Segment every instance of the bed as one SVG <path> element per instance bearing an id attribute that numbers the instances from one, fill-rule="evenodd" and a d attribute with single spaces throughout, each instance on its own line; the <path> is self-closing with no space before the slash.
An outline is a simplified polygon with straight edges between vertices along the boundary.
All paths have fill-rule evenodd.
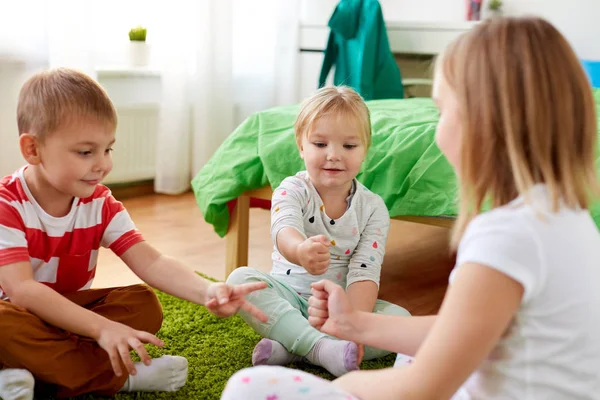
<path id="1" fill-rule="evenodd" d="M 216 233 L 227 240 L 226 271 L 227 275 L 236 268 L 247 264 L 248 248 L 249 211 L 251 207 L 269 208 L 272 190 L 278 186 L 283 179 L 303 169 L 303 164 L 296 147 L 293 125 L 298 111 L 298 105 L 272 108 L 252 115 L 230 135 L 192 181 L 192 187 L 199 207 L 205 220 L 213 226 Z M 372 145 L 357 179 L 384 199 L 392 218 L 444 227 L 451 227 L 456 213 L 457 185 L 454 172 L 435 144 L 435 128 L 438 118 L 438 111 L 431 99 L 416 98 L 399 100 L 379 100 L 367 102 L 371 115 L 373 132 Z M 591 209 L 596 223 L 600 223 L 600 203 Z M 600 103 L 600 90 L 595 90 L 596 103 Z"/>

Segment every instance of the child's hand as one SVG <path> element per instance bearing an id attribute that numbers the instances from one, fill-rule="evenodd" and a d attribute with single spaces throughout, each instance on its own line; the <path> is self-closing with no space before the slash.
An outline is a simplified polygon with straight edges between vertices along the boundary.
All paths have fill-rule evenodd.
<path id="1" fill-rule="evenodd" d="M 261 290 L 267 287 L 266 282 L 256 282 L 233 286 L 225 283 L 213 283 L 209 285 L 206 295 L 207 300 L 204 304 L 210 312 L 220 317 L 228 317 L 237 313 L 240 308 L 245 311 L 253 317 L 258 319 L 262 322 L 267 322 L 268 318 L 265 314 L 252 304 L 245 299 L 245 295 L 257 290 Z"/>
<path id="2" fill-rule="evenodd" d="M 306 269 L 311 275 L 323 275 L 327 270 L 330 263 L 330 257 L 329 248 L 331 244 L 329 240 L 323 235 L 318 235 L 316 236 L 310 237 L 300 244 L 297 248 L 297 257 L 300 262 L 300 265 Z"/>
<path id="3" fill-rule="evenodd" d="M 108 321 L 108 323 L 101 329 L 97 338 L 95 338 L 99 346 L 107 352 L 109 356 L 113 370 L 117 376 L 122 376 L 121 360 L 130 375 L 135 375 L 137 372 L 132 361 L 130 354 L 131 349 L 136 351 L 144 364 L 150 365 L 151 359 L 142 343 L 150 343 L 162 348 L 164 343 L 155 336 L 147 332 L 136 330 L 130 327 L 120 323 L 112 321 Z"/>
<path id="4" fill-rule="evenodd" d="M 345 340 L 352 340 L 356 330 L 354 322 L 354 316 L 356 312 L 352 307 L 348 297 L 342 287 L 328 280 L 323 280 L 311 284 L 311 289 L 312 295 L 309 299 L 309 306 L 308 310 L 309 318 L 309 323 L 314 327 L 324 333 Z"/>

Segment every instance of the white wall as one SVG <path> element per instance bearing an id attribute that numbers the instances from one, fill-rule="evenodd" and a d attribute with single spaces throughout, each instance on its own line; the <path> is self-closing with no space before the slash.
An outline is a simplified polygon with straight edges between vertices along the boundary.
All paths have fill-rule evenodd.
<path id="1" fill-rule="evenodd" d="M 548 19 L 567 37 L 581 58 L 594 59 L 600 60 L 600 44 L 596 38 L 600 38 L 600 0 L 504 0 L 504 15 L 538 15 Z M 464 21 L 466 17 L 466 0 L 380 0 L 385 19 L 389 21 Z M 326 25 L 330 15 L 338 1 L 334 0 L 303 0 L 301 19 L 304 24 L 315 25 Z"/>

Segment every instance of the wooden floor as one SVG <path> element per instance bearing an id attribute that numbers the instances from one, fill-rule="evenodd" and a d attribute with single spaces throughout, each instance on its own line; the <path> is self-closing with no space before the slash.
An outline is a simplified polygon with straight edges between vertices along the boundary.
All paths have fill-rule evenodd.
<path id="1" fill-rule="evenodd" d="M 454 261 L 449 255 L 447 245 L 448 229 L 398 221 L 392 221 L 382 273 L 380 291 L 380 298 L 402 305 L 415 315 L 426 315 L 437 312 L 447 286 L 447 280 Z M 224 279 L 225 261 L 225 243 L 203 219 L 192 194 L 188 193 L 180 196 L 151 195 L 124 200 L 124 204 L 139 229 L 148 241 L 164 253 L 179 259 L 194 269 L 218 279 Z M 263 271 L 269 271 L 272 246 L 269 231 L 269 211 L 253 209 L 250 216 L 250 242 L 249 265 Z M 101 249 L 94 287 L 106 287 L 133 284 L 141 281 L 109 250 Z"/>

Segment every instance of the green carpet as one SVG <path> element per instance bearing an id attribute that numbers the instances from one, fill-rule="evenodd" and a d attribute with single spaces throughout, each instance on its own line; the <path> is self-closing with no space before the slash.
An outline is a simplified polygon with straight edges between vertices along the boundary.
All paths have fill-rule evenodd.
<path id="1" fill-rule="evenodd" d="M 237 316 L 225 319 L 218 318 L 207 312 L 205 308 L 173 297 L 163 293 L 157 292 L 164 311 L 164 322 L 157 336 L 164 341 L 165 345 L 161 350 L 153 346 L 148 347 L 151 357 L 158 357 L 164 354 L 185 356 L 189 362 L 189 372 L 187 384 L 176 393 L 152 393 L 118 394 L 115 399 L 219 399 L 229 377 L 239 370 L 251 366 L 252 349 L 261 338 Z M 390 367 L 394 361 L 394 355 L 379 360 L 364 362 L 361 368 L 368 369 Z M 292 366 L 329 379 L 334 377 L 323 369 L 302 364 Z M 100 398 L 93 396 L 83 396 L 78 399 L 92 400 Z"/>

